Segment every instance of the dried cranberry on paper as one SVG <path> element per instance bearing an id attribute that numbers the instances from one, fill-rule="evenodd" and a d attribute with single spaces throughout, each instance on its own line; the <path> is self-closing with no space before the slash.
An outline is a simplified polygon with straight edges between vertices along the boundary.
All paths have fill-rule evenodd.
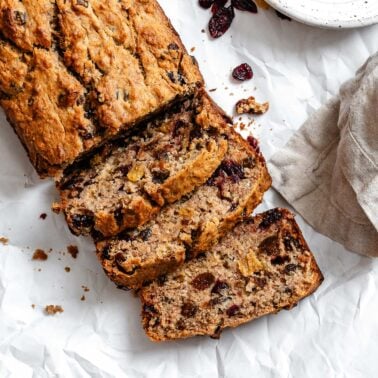
<path id="1" fill-rule="evenodd" d="M 214 14 L 210 20 L 209 25 L 209 31 L 212 38 L 218 38 L 222 36 L 229 28 L 235 16 L 234 11 L 232 6 L 224 7 L 219 9 L 216 14 Z"/>
<path id="2" fill-rule="evenodd" d="M 211 6 L 214 2 L 214 0 L 199 0 L 199 4 L 202 8 L 207 9 L 211 7 Z"/>
<path id="3" fill-rule="evenodd" d="M 213 5 L 212 6 L 211 10 L 213 14 L 217 13 L 217 11 L 221 8 L 225 6 L 228 0 L 215 0 Z"/>
<path id="4" fill-rule="evenodd" d="M 258 11 L 258 9 L 254 1 L 250 0 L 232 0 L 231 3 L 233 7 L 239 10 L 244 11 L 248 11 L 252 13 L 257 13 Z"/>
<path id="5" fill-rule="evenodd" d="M 253 72 L 251 67 L 247 63 L 243 63 L 235 68 L 232 73 L 233 78 L 240 81 L 243 81 L 251 79 L 253 76 Z"/>

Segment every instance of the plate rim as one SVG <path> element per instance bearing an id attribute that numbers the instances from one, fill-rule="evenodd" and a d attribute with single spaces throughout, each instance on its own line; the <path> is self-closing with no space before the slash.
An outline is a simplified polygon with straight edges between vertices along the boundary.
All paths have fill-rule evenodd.
<path id="1" fill-rule="evenodd" d="M 361 20 L 361 19 L 333 22 L 335 21 L 328 21 L 328 22 L 316 19 L 306 15 L 301 12 L 294 11 L 290 11 L 287 6 L 281 2 L 283 0 L 264 0 L 272 7 L 282 13 L 297 21 L 308 25 L 313 26 L 329 29 L 347 29 L 364 27 L 376 24 L 378 23 L 378 14 L 368 18 Z M 285 2 L 288 0 L 284 0 Z"/>

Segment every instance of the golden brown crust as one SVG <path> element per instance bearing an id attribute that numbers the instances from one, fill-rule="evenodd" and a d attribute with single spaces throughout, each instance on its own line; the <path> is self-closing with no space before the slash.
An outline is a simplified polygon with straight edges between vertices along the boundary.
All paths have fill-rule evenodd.
<path id="1" fill-rule="evenodd" d="M 215 247 L 199 260 L 187 263 L 161 281 L 151 283 L 140 291 L 143 308 L 143 325 L 148 337 L 153 341 L 161 341 L 191 337 L 197 335 L 208 335 L 218 338 L 223 328 L 235 327 L 265 315 L 276 313 L 283 309 L 291 309 L 302 299 L 313 293 L 323 281 L 323 276 L 291 213 L 285 209 L 274 209 L 241 223 Z M 250 247 L 243 247 L 249 243 L 253 246 L 253 259 L 261 259 L 259 263 L 249 267 L 250 271 L 238 270 Z M 270 240 L 280 240 L 280 247 L 274 247 Z"/>
<path id="2" fill-rule="evenodd" d="M 0 104 L 25 147 L 33 164 L 41 176 L 57 176 L 64 168 L 106 141 L 194 92 L 203 82 L 197 66 L 188 54 L 156 1 L 130 0 L 104 2 L 97 0 L 78 1 L 74 0 L 51 2 L 47 0 L 33 1 L 3 0 L 0 5 L 0 38 L 1 42 L 0 75 Z"/>

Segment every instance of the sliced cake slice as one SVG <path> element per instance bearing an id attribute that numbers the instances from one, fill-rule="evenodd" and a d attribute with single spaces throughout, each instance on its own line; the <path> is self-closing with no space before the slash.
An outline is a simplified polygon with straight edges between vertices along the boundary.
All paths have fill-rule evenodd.
<path id="1" fill-rule="evenodd" d="M 115 235 L 126 228 L 134 228 L 147 222 L 165 204 L 173 203 L 207 181 L 220 164 L 227 150 L 227 124 L 223 116 L 207 95 L 200 91 L 193 99 L 187 100 L 163 117 L 150 122 L 143 130 L 129 138 L 123 138 L 115 142 L 107 144 L 88 161 L 69 170 L 58 185 L 61 197 L 59 208 L 63 210 L 69 227 L 74 234 L 87 234 L 94 231 L 107 237 Z"/>
<path id="2" fill-rule="evenodd" d="M 322 282 L 323 276 L 291 213 L 284 209 L 275 209 L 246 220 L 225 236 L 220 243 L 206 253 L 187 263 L 172 273 L 161 277 L 141 290 L 143 326 L 149 338 L 155 341 L 178 339 L 199 335 L 208 335 L 217 338 L 225 327 L 234 327 L 265 315 L 276 313 L 283 309 L 290 309 L 300 300 L 314 292 Z"/>
<path id="3" fill-rule="evenodd" d="M 260 202 L 264 193 L 272 184 L 263 158 L 259 151 L 254 139 L 252 140 L 254 148 L 230 127 L 228 127 L 228 150 L 224 160 L 210 179 L 192 194 L 171 205 L 164 207 L 156 217 L 144 226 L 129 232 L 125 232 L 114 238 L 97 242 L 97 254 L 105 271 L 111 279 L 118 285 L 130 288 L 139 288 L 146 282 L 175 269 L 189 259 L 208 248 L 230 229 L 244 216 L 249 214 Z"/>

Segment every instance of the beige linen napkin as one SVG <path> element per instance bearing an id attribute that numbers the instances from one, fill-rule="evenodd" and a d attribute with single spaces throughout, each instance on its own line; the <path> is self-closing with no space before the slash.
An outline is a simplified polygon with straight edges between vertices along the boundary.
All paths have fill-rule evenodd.
<path id="1" fill-rule="evenodd" d="M 357 72 L 356 77 L 342 86 L 338 97 L 333 99 L 311 116 L 283 149 L 274 154 L 269 164 L 274 186 L 293 207 L 319 232 L 324 234 L 344 245 L 347 249 L 365 255 L 378 257 L 378 53 L 368 60 Z"/>

